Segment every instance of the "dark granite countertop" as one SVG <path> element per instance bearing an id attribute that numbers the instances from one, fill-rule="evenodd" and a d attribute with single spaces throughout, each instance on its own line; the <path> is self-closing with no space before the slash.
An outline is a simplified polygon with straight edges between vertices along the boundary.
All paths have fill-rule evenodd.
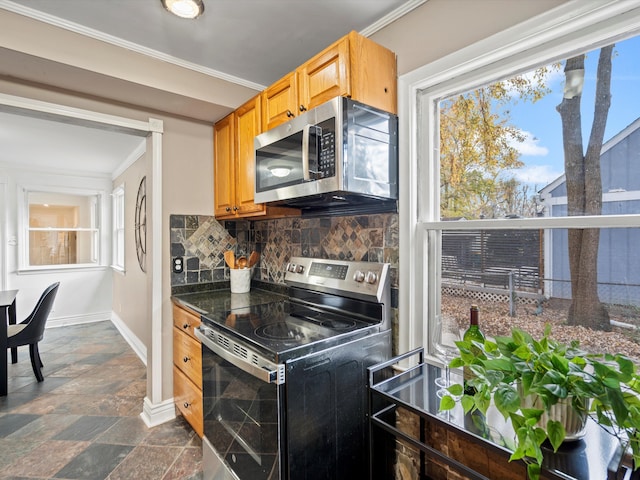
<path id="1" fill-rule="evenodd" d="M 229 289 L 220 289 L 190 293 L 175 294 L 171 296 L 172 301 L 201 314 L 204 315 L 216 312 L 245 308 L 250 306 L 282 300 L 286 300 L 286 296 L 275 291 L 252 287 L 249 293 L 231 293 Z"/>

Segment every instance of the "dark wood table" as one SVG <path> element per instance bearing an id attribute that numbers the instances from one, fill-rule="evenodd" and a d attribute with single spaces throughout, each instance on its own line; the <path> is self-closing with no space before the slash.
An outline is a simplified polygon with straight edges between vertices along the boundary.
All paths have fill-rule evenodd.
<path id="1" fill-rule="evenodd" d="M 7 290 L 5 291 L 0 291 L 0 379 L 0 396 L 6 396 L 8 392 L 7 351 L 7 324 L 16 324 L 16 297 L 19 290 Z"/>

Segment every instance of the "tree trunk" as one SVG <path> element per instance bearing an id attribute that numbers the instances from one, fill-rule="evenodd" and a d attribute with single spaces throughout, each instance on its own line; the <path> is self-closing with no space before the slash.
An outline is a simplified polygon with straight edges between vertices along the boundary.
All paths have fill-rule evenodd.
<path id="1" fill-rule="evenodd" d="M 584 72 L 584 54 L 568 59 L 565 66 L 566 87 L 563 100 L 557 108 L 562 121 L 568 216 L 595 215 L 602 215 L 602 185 L 600 165 L 600 157 L 610 102 L 611 61 L 613 45 L 601 49 L 598 66 L 594 118 L 587 148 L 584 155 L 581 127 L 581 114 L 580 105 Z M 597 265 L 600 229 L 568 229 L 568 249 L 572 296 L 572 301 L 568 314 L 568 324 L 573 325 L 583 325 L 591 328 L 609 330 L 610 324 L 608 312 L 598 297 L 597 278 Z"/>

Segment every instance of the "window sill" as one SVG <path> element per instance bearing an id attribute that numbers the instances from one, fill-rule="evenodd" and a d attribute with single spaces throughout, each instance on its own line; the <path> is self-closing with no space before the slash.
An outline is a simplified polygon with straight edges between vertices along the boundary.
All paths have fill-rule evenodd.
<path id="1" fill-rule="evenodd" d="M 48 266 L 26 267 L 17 270 L 17 275 L 27 275 L 49 273 L 71 272 L 102 271 L 108 269 L 109 267 L 103 265 L 83 264 L 79 264 L 75 265 L 62 265 Z"/>
<path id="2" fill-rule="evenodd" d="M 114 272 L 125 276 L 126 272 L 125 268 L 113 265 L 112 264 L 110 268 L 114 271 Z"/>

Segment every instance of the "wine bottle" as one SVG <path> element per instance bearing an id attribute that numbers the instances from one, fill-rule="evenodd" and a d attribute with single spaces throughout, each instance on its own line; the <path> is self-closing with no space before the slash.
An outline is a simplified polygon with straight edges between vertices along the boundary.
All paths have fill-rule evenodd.
<path id="1" fill-rule="evenodd" d="M 479 310 L 477 305 L 472 305 L 470 309 L 470 323 L 469 327 L 465 332 L 463 336 L 463 340 L 469 342 L 474 342 L 484 343 L 485 338 L 479 327 Z M 464 393 L 468 395 L 473 395 L 476 393 L 476 389 L 467 382 L 474 377 L 474 375 L 469 367 L 465 366 L 463 369 L 464 383 Z M 473 350 L 475 347 L 472 347 L 472 352 Z"/>

